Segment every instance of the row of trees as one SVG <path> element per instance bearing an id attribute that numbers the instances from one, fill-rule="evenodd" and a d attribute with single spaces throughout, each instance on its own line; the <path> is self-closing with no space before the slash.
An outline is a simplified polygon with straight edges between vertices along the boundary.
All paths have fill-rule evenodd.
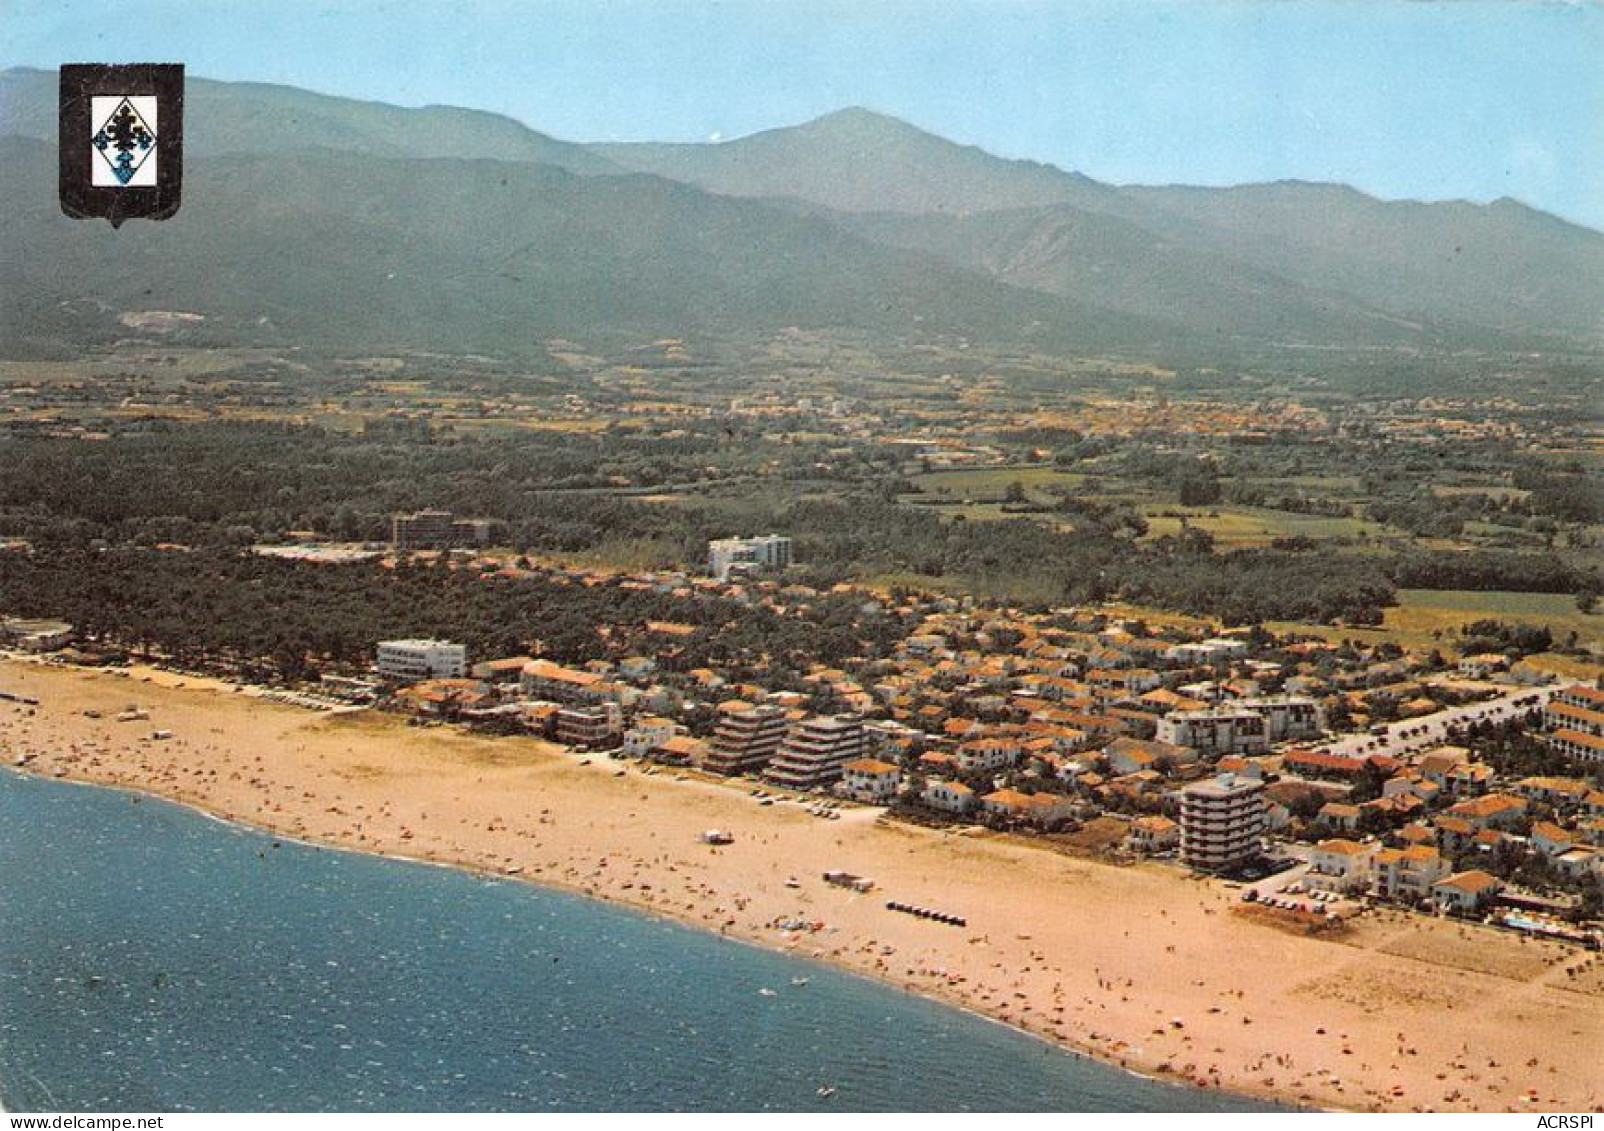
<path id="1" fill-rule="evenodd" d="M 461 568 L 308 564 L 220 550 L 177 552 L 126 548 L 69 551 L 48 555 L 0 555 L 0 607 L 13 614 L 62 617 L 89 635 L 128 649 L 158 652 L 196 665 L 220 656 L 294 679 L 327 668 L 362 666 L 371 660 L 375 641 L 389 637 L 440 636 L 463 641 L 474 658 L 518 654 L 536 645 L 571 662 L 646 652 L 679 671 L 716 664 L 757 673 L 887 654 L 910 628 L 893 616 L 865 614 L 858 599 L 823 595 L 789 616 L 724 600 L 574 584 L 558 574 L 504 577 Z M 695 625 L 692 635 L 663 640 L 652 636 L 644 625 L 655 619 Z"/>

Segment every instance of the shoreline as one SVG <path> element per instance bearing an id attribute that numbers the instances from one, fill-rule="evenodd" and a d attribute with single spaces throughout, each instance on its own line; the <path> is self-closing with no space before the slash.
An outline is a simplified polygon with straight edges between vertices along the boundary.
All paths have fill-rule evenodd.
<path id="1" fill-rule="evenodd" d="M 1604 976 L 1594 964 L 1580 991 L 1551 979 L 1576 953 L 1425 917 L 1371 912 L 1342 939 L 1308 938 L 1244 917 L 1228 890 L 1151 865 L 1118 868 L 1005 837 L 969 836 L 880 822 L 866 809 L 829 823 L 785 807 L 762 809 L 740 789 L 612 762 L 586 766 L 533 740 L 477 738 L 442 729 L 407 728 L 392 716 L 327 716 L 230 692 L 3 660 L 0 673 L 38 693 L 38 708 L 0 703 L 0 747 L 33 755 L 27 772 L 158 797 L 238 827 L 311 845 L 463 870 L 591 898 L 862 976 L 974 1014 L 1138 1076 L 1303 1107 L 1368 1110 L 1533 1110 L 1527 1086 L 1549 1107 L 1595 1108 L 1604 1085 L 1587 1052 L 1599 1047 Z M 922 902 L 965 909 L 972 925 L 962 931 L 884 912 L 883 897 L 917 894 Z M 847 866 L 880 882 L 873 896 L 856 896 L 819 884 L 820 871 Z M 82 710 L 124 703 L 133 693 L 152 719 L 133 725 L 85 717 Z M 717 850 L 694 841 L 698 829 L 735 826 L 737 844 Z M 778 933 L 773 922 L 799 913 L 827 930 Z M 1481 1023 L 1457 1013 L 1454 1001 L 1497 1004 Z M 176 736 L 163 743 L 145 737 L 157 724 Z M 1224 971 L 1213 960 L 1222 952 L 1236 960 Z M 1252 986 L 1227 985 L 1250 972 Z"/>
<path id="2" fill-rule="evenodd" d="M 975 1009 L 965 1003 L 890 980 L 873 977 L 850 967 L 742 935 L 709 931 L 685 919 L 613 899 L 600 897 L 552 882 L 539 882 L 516 875 L 498 874 L 470 864 L 431 859 L 304 838 L 238 818 L 223 816 L 198 804 L 168 797 L 139 787 L 67 776 L 58 778 L 9 765 L 0 765 L 0 771 L 28 780 L 125 794 L 135 799 L 157 801 L 231 829 L 309 849 L 439 869 L 487 881 L 510 884 L 566 897 L 600 903 L 617 911 L 715 937 L 721 942 L 757 949 L 845 977 L 862 980 L 970 1016 L 1046 1046 L 1063 1055 L 1090 1061 L 1140 1080 L 1177 1088 L 1203 1090 L 1183 1079 L 1152 1073 L 1100 1056 L 1081 1047 Z M 1215 1089 L 1242 1098 L 1287 1103 L 1283 1098 Z M 0 1114 L 6 1111 L 0 1094 Z"/>
<path id="3" fill-rule="evenodd" d="M 288 834 L 270 825 L 260 825 L 242 818 L 222 815 L 196 802 L 173 798 L 138 786 L 67 776 L 55 777 L 8 765 L 0 765 L 0 771 L 34 781 L 110 791 L 168 804 L 225 827 L 319 851 L 327 851 L 444 870 L 493 882 L 513 884 L 574 898 L 598 902 L 619 911 L 709 935 L 735 945 L 748 946 L 852 978 L 857 978 L 960 1012 L 1048 1046 L 1065 1055 L 1090 1060 L 1135 1078 L 1174 1087 L 1199 1090 L 1199 1086 L 1179 1078 L 1148 1072 L 1098 1055 L 1066 1039 L 1057 1039 L 974 1008 L 960 1000 L 919 989 L 891 979 L 876 978 L 846 966 L 751 937 L 707 930 L 687 919 L 560 884 L 496 872 L 468 863 L 426 858 L 391 851 L 362 848 L 335 841 L 325 841 Z M 1284 1098 L 1231 1091 L 1246 1098 L 1286 1103 Z"/>

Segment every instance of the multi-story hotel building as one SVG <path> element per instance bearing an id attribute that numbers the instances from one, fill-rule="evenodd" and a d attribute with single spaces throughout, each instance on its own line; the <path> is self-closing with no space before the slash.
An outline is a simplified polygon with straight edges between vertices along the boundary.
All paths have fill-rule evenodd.
<path id="1" fill-rule="evenodd" d="M 784 743 L 766 768 L 764 777 L 777 784 L 799 789 L 813 789 L 829 785 L 841 776 L 844 764 L 861 756 L 865 743 L 865 733 L 862 719 L 854 714 L 833 716 L 815 716 L 804 720 L 790 730 Z"/>
<path id="2" fill-rule="evenodd" d="M 788 726 L 784 710 L 775 706 L 751 706 L 724 712 L 711 739 L 707 756 L 701 767 L 710 772 L 731 775 L 755 771 L 766 766 L 785 740 Z"/>
<path id="3" fill-rule="evenodd" d="M 376 666 L 380 675 L 388 679 L 410 682 L 433 678 L 462 678 L 467 671 L 464 645 L 439 640 L 419 639 L 401 639 L 380 642 L 377 647 Z"/>
<path id="4" fill-rule="evenodd" d="M 1248 863 L 1262 854 L 1268 816 L 1263 796 L 1264 782 L 1240 775 L 1224 774 L 1186 787 L 1180 794 L 1181 855 L 1184 862 L 1195 869 L 1212 872 L 1225 871 Z"/>

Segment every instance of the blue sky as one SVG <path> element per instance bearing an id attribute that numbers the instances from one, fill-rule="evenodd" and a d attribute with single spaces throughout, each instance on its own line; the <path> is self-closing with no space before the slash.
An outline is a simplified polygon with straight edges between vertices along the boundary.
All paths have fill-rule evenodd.
<path id="1" fill-rule="evenodd" d="M 847 105 L 864 105 L 1006 156 L 1035 158 L 1112 182 L 1223 184 L 1283 178 L 1343 181 L 1388 198 L 1488 200 L 1507 195 L 1604 229 L 1604 3 L 1591 0 L 855 0 L 547 0 L 373 0 L 369 2 L 108 0 L 0 0 L 0 64 L 51 67 L 67 61 L 182 61 L 198 76 L 271 81 L 408 105 L 449 103 L 506 112 L 545 132 L 576 140 L 710 140 L 795 123 Z"/>

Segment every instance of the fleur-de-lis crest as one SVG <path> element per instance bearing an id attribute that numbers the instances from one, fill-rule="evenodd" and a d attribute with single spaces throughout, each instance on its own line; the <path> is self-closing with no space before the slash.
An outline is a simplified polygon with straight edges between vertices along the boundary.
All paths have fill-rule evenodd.
<path id="1" fill-rule="evenodd" d="M 184 93 L 184 65 L 159 63 L 70 63 L 61 65 L 59 76 L 58 191 L 62 211 L 71 218 L 106 218 L 114 228 L 135 217 L 162 221 L 178 212 L 182 193 Z"/>
<path id="2" fill-rule="evenodd" d="M 155 142 L 155 138 L 131 104 L 125 99 L 95 134 L 92 142 L 110 164 L 114 174 L 123 185 L 131 180 L 138 168 L 137 154 L 146 154 Z M 115 154 L 107 152 L 114 149 Z"/>

